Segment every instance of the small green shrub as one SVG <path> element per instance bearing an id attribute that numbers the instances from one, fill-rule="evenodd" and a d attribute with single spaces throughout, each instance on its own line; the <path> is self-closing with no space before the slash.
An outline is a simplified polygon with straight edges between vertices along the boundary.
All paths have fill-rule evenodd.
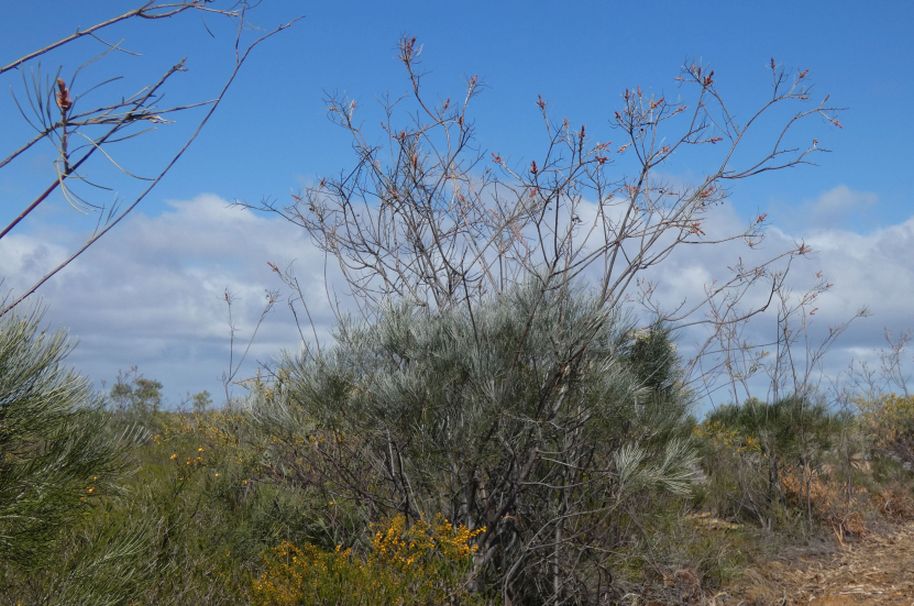
<path id="1" fill-rule="evenodd" d="M 848 423 L 848 419 L 831 413 L 823 404 L 815 404 L 804 398 L 789 397 L 770 404 L 752 398 L 740 405 L 723 406 L 711 413 L 693 432 L 700 445 L 708 481 L 703 492 L 703 504 L 719 515 L 732 518 L 753 520 L 768 528 L 778 523 L 789 523 L 795 512 L 789 508 L 784 489 L 785 476 L 794 479 L 794 503 L 810 522 L 814 515 L 812 479 L 825 465 L 837 436 Z"/>

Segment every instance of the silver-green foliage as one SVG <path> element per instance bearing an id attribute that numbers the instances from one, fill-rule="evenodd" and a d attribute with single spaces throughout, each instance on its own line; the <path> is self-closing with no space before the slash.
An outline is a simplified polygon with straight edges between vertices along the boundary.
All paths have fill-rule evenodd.
<path id="1" fill-rule="evenodd" d="M 687 491 L 695 465 L 691 449 L 681 436 L 685 412 L 684 395 L 674 382 L 640 376 L 635 334 L 621 319 L 585 296 L 531 286 L 511 291 L 469 311 L 457 309 L 430 313 L 423 307 L 391 307 L 372 326 L 341 329 L 337 348 L 316 359 L 291 362 L 281 371 L 281 384 L 254 411 L 275 434 L 307 434 L 294 459 L 281 462 L 282 467 L 300 466 L 299 480 L 333 486 L 331 492 L 364 508 L 368 519 L 399 512 L 413 518 L 441 513 L 473 528 L 484 527 L 474 573 L 479 587 L 518 602 L 590 601 L 607 591 L 609 551 L 619 541 L 617 519 L 655 494 Z"/>

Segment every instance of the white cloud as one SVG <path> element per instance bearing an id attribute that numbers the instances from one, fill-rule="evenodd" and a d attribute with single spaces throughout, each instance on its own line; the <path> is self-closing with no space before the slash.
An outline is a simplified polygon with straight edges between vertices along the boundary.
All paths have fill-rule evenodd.
<path id="1" fill-rule="evenodd" d="M 266 263 L 270 261 L 282 267 L 295 260 L 298 267 L 320 267 L 321 256 L 297 228 L 282 220 L 257 215 L 210 194 L 169 204 L 169 210 L 158 216 L 134 215 L 38 291 L 51 325 L 66 327 L 79 344 L 69 361 L 97 381 L 114 379 L 118 370 L 137 364 L 141 371 L 164 382 L 172 400 L 186 392 L 207 389 L 215 393 L 229 362 L 229 333 L 224 291 L 231 291 L 238 341 L 246 342 L 265 303 L 265 292 L 281 285 Z M 5 288 L 19 291 L 42 273 L 76 243 L 79 234 L 71 233 L 68 241 L 47 245 L 40 230 L 27 235 L 14 235 L 0 241 L 0 276 L 7 277 Z M 251 361 L 278 356 L 281 350 L 298 348 L 297 331 L 282 303 L 278 305 L 265 323 L 251 351 Z M 329 310 L 316 298 L 311 309 L 325 330 L 330 329 Z"/>
<path id="2" fill-rule="evenodd" d="M 9 234 L 0 243 L 0 266 L 3 272 L 0 276 L 12 280 L 17 276 L 32 275 L 40 275 L 46 268 L 46 264 L 60 262 L 65 256 L 66 252 L 65 248 L 32 236 L 15 234 Z"/>
<path id="3" fill-rule="evenodd" d="M 231 206 L 215 195 L 202 195 L 190 200 L 174 202 L 159 216 L 135 215 L 40 290 L 50 324 L 68 328 L 79 344 L 70 361 L 96 381 L 113 379 L 118 370 L 137 364 L 141 371 L 164 382 L 171 398 L 204 388 L 218 395 L 219 378 L 227 367 L 229 342 L 224 292 L 226 288 L 235 296 L 234 312 L 241 342 L 249 336 L 264 303 L 265 290 L 281 288 L 267 261 L 284 267 L 293 262 L 322 336 L 332 331 L 332 314 L 324 298 L 323 258 L 300 229 L 283 220 Z M 833 370 L 843 367 L 851 353 L 870 352 L 881 345 L 885 326 L 896 332 L 912 326 L 911 302 L 914 298 L 914 265 L 908 260 L 914 247 L 914 217 L 902 223 L 863 234 L 827 226 L 805 233 L 771 229 L 762 247 L 752 252 L 740 243 L 684 247 L 654 270 L 659 295 L 675 307 L 682 299 L 696 299 L 710 280 L 719 279 L 740 256 L 748 265 L 805 239 L 815 253 L 794 267 L 794 284 L 807 284 L 819 270 L 835 285 L 831 293 L 820 300 L 813 330 L 819 335 L 866 305 L 874 315 L 855 323 L 838 343 L 827 365 Z M 0 241 L 0 277 L 6 277 L 4 288 L 19 290 L 72 248 L 81 234 L 44 231 L 40 228 L 10 236 Z M 252 360 L 269 360 L 299 345 L 298 332 L 287 309 L 280 303 L 264 324 L 251 353 Z M 703 227 L 710 235 L 743 229 L 743 220 L 727 205 L 719 207 Z M 823 212 L 874 202 L 839 186 L 819 198 Z M 761 318 L 754 327 L 758 337 L 772 326 L 770 318 Z"/>

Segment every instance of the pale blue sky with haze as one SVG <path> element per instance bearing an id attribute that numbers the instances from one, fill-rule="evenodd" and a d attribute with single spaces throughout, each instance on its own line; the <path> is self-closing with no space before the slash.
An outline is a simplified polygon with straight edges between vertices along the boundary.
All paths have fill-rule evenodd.
<path id="1" fill-rule="evenodd" d="M 824 123 L 811 130 L 833 153 L 816 156 L 819 165 L 765 175 L 734 185 L 731 202 L 742 217 L 768 211 L 773 226 L 794 237 L 835 229 L 834 242 L 846 231 L 876 242 L 894 242 L 898 271 L 911 271 L 904 255 L 914 253 L 914 170 L 910 168 L 914 135 L 910 105 L 914 97 L 914 3 L 910 2 L 481 2 L 299 2 L 266 0 L 249 15 L 250 23 L 266 28 L 300 15 L 300 23 L 259 48 L 200 139 L 141 209 L 143 217 L 119 227 L 119 235 L 96 245 L 108 249 L 81 261 L 74 272 L 89 272 L 91 261 L 117 257 L 116 246 L 132 242 L 131 230 L 189 207 L 180 203 L 208 193 L 224 200 L 285 200 L 302 185 L 352 165 L 348 136 L 328 121 L 324 96 L 339 91 L 360 101 L 359 115 L 371 126 L 378 121 L 381 95 L 404 93 L 407 83 L 396 59 L 397 40 L 406 33 L 422 43 L 427 88 L 437 97 L 460 97 L 466 77 L 477 73 L 484 86 L 473 112 L 479 149 L 498 152 L 518 166 L 541 154 L 545 143 L 535 99 L 542 94 L 554 116 L 585 124 L 597 139 L 616 137 L 608 124 L 625 88 L 638 86 L 669 97 L 679 94 L 675 77 L 683 63 L 699 61 L 713 68 L 719 89 L 739 114 L 753 108 L 768 92 L 770 57 L 792 69 L 809 68 L 815 94 L 829 93 L 834 104 L 843 107 L 840 130 Z M 89 351 L 73 358 L 97 381 L 135 362 L 169 386 L 171 396 L 205 387 L 214 392 L 223 345 L 214 335 L 189 337 L 177 330 L 174 343 L 138 348 L 133 360 L 129 344 L 106 358 L 102 341 L 92 344 L 105 323 L 89 323 L 67 296 L 64 276 L 45 296 L 50 321 L 69 327 Z M 125 39 L 125 46 L 143 53 L 142 58 L 113 57 L 98 69 L 139 66 L 148 75 L 188 55 L 190 70 L 175 85 L 176 94 L 205 97 L 228 71 L 231 57 L 223 52 L 232 35 L 217 19 L 191 15 L 173 23 L 132 23 L 107 36 Z M 89 2 L 3 2 L 0 7 L 0 63 L 126 8 L 130 3 L 94 0 Z M 0 219 L 9 219 L 46 182 L 53 149 L 0 173 Z M 243 261 L 220 259 L 221 251 L 191 259 L 137 256 L 136 272 L 157 263 L 217 275 L 245 266 L 240 275 L 270 284 L 262 247 L 248 250 Z M 51 241 L 74 226 L 87 224 L 57 197 L 15 234 Z M 28 133 L 11 104 L 8 90 L 22 83 L 16 73 L 0 77 L 3 152 Z M 165 131 L 122 160 L 134 170 L 171 149 L 172 137 Z M 64 49 L 45 58 L 43 67 L 69 74 L 84 55 Z M 899 330 L 914 325 L 901 302 L 881 322 Z M 888 281 L 914 300 L 911 273 Z M 261 352 L 280 344 L 288 324 L 276 328 Z M 269 219 L 251 217 L 251 229 L 271 234 Z M 15 285 L 18 276 L 4 275 L 4 260 L 0 258 L 0 274 Z M 692 173 L 689 166 L 673 166 L 685 179 Z M 862 338 L 847 350 L 874 344 Z M 885 235 L 895 228 L 909 240 Z M 879 321 L 865 328 L 880 333 Z"/>

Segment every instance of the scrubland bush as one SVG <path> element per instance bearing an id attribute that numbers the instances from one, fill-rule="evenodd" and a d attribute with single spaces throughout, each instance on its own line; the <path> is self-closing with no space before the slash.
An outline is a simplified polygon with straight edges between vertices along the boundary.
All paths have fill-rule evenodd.
<path id="1" fill-rule="evenodd" d="M 906 471 L 914 471 L 914 396 L 901 396 L 894 394 L 889 394 L 874 402 L 860 401 L 859 405 L 863 412 L 861 420 L 867 432 L 872 436 L 873 440 L 870 444 L 871 450 L 875 455 L 892 460 Z"/>
<path id="2" fill-rule="evenodd" d="M 148 404 L 160 401 L 158 381 L 120 382 L 110 409 L 105 411 L 85 380 L 62 366 L 69 348 L 63 334 L 42 331 L 38 315 L 21 318 L 8 315 L 0 325 L 0 604 L 220 604 L 245 601 L 261 553 L 286 537 L 299 537 L 272 522 L 271 503 L 247 488 L 252 455 L 241 442 L 239 416 L 217 411 L 192 415 L 167 412 Z M 298 505 L 298 513 L 303 517 L 314 508 Z"/>
<path id="3" fill-rule="evenodd" d="M 683 430 L 687 402 L 673 378 L 674 362 L 642 353 L 666 338 L 656 331 L 638 338 L 618 316 L 606 313 L 583 296 L 526 287 L 493 299 L 470 315 L 458 309 L 429 316 L 411 305 L 389 309 L 375 325 L 342 329 L 337 346 L 321 358 L 289 361 L 282 371 L 283 383 L 253 409 L 263 430 L 277 440 L 268 456 L 284 482 L 311 488 L 344 503 L 355 511 L 362 524 L 337 535 L 348 545 L 373 521 L 401 513 L 410 522 L 441 514 L 480 534 L 471 572 L 478 590 L 518 601 L 559 600 L 562 596 L 587 601 L 610 589 L 611 559 L 606 554 L 623 540 L 617 529 L 623 511 L 665 493 L 686 493 L 694 471 L 694 459 Z"/>
<path id="4" fill-rule="evenodd" d="M 695 492 L 698 505 L 728 519 L 750 521 L 783 534 L 797 529 L 805 535 L 825 529 L 834 532 L 839 541 L 864 534 L 869 524 L 881 516 L 897 519 L 909 517 L 914 511 L 911 488 L 912 473 L 905 463 L 907 433 L 913 408 L 903 397 L 888 395 L 875 401 L 859 403 L 861 413 L 836 412 L 821 404 L 814 404 L 805 399 L 789 398 L 771 404 L 750 400 L 741 405 L 725 406 L 711 413 L 694 431 L 707 481 Z"/>
<path id="5" fill-rule="evenodd" d="M 704 449 L 703 458 L 710 481 L 709 497 L 719 499 L 709 504 L 719 515 L 754 520 L 770 528 L 785 503 L 784 480 L 788 477 L 792 479 L 808 516 L 812 515 L 811 483 L 816 472 L 825 462 L 826 456 L 843 420 L 828 411 L 825 405 L 812 403 L 805 398 L 791 397 L 772 403 L 751 399 L 740 405 L 723 406 L 712 412 L 696 430 L 695 435 L 700 438 Z"/>
<path id="6" fill-rule="evenodd" d="M 712 335 L 701 352 L 720 340 L 723 358 L 740 348 L 727 340 L 782 292 L 791 262 L 810 251 L 802 244 L 749 266 L 734 254 L 729 276 L 704 287 L 705 296 L 667 309 L 649 272 L 685 245 L 760 242 L 763 213 L 738 233 L 706 235 L 730 183 L 803 163 L 819 148 L 790 143 L 794 126 L 815 115 L 839 125 L 826 103 L 800 108 L 811 99 L 805 70 L 792 77 L 771 60 L 772 92 L 747 121 L 736 121 L 717 90 L 713 71 L 693 63 L 681 73 L 682 105 L 635 88 L 626 90 L 612 122 L 623 142 L 618 147 L 567 120 L 556 121 L 545 99 L 536 99 L 545 127 L 544 153 L 513 158 L 479 151 L 469 110 L 479 89 L 476 76 L 470 78 L 458 101 L 430 99 L 422 83 L 421 45 L 407 36 L 400 43 L 400 57 L 410 83 L 406 95 L 386 107 L 381 131 L 363 128 L 354 99 L 330 98 L 330 117 L 353 138 L 354 165 L 336 177 L 321 178 L 286 204 L 259 205 L 301 227 L 337 270 L 343 286 L 329 298 L 341 324 L 334 347 L 308 349 L 302 357 L 284 364 L 254 406 L 253 415 L 267 448 L 262 474 L 278 485 L 293 486 L 331 505 L 319 546 L 356 545 L 374 521 L 399 514 L 411 523 L 439 512 L 473 530 L 484 526 L 469 575 L 474 591 L 516 604 L 601 603 L 618 599 L 625 555 L 655 543 L 665 516 L 679 517 L 698 467 L 692 443 L 685 378 L 663 323 L 639 335 L 621 318 L 625 307 L 636 300 L 662 321 L 706 326 Z M 672 183 L 662 174 L 665 161 L 694 153 L 704 165 L 693 184 Z M 312 318 L 302 287 L 292 271 L 271 267 L 294 294 L 289 301 L 298 319 Z M 762 486 L 777 486 L 782 447 L 773 436 Z M 350 295 L 363 323 L 353 326 L 341 314 L 336 297 Z M 791 113 L 780 133 L 755 125 L 780 115 L 778 107 Z M 736 153 L 751 132 L 773 144 Z M 818 456 L 813 436 L 802 455 Z M 656 553 L 651 566 L 673 559 Z"/>

